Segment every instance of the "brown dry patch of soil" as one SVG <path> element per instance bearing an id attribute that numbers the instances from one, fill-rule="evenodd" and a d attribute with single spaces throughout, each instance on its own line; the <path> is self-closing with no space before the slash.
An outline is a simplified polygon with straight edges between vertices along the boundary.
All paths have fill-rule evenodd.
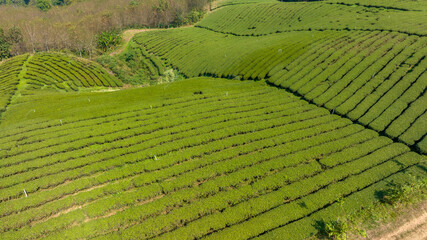
<path id="1" fill-rule="evenodd" d="M 390 223 L 381 226 L 368 232 L 369 238 L 367 239 L 374 240 L 427 240 L 427 200 L 421 203 L 404 211 L 396 220 Z"/>

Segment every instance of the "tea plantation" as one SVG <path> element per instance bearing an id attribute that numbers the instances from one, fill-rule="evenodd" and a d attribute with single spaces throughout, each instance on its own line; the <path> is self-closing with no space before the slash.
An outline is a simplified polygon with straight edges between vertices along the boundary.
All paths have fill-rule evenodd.
<path id="1" fill-rule="evenodd" d="M 206 75 L 246 79 L 267 79 L 271 84 L 295 93 L 318 106 L 324 107 L 335 113 L 345 116 L 354 121 L 411 145 L 415 145 L 423 151 L 427 152 L 425 136 L 427 132 L 425 92 L 427 81 L 426 69 L 427 65 L 427 38 L 399 33 L 375 31 L 330 31 L 281 33 L 257 37 L 245 37 L 229 35 L 195 28 L 189 29 L 145 33 L 135 37 L 136 42 L 165 58 L 187 75 L 192 76 Z M 169 43 L 179 47 L 169 47 Z M 181 53 L 188 57 L 183 58 Z"/>
<path id="2" fill-rule="evenodd" d="M 40 53 L 18 56 L 0 64 L 0 239 L 304 239 L 316 235 L 319 230 L 316 224 L 337 218 L 343 211 L 350 214 L 379 201 L 378 193 L 387 188 L 390 182 L 405 183 L 413 177 L 426 178 L 427 126 L 427 68 L 426 7 L 423 1 L 372 1 L 356 0 L 300 2 L 281 2 L 265 0 L 226 0 L 215 3 L 216 9 L 194 27 L 143 32 L 136 35 L 128 46 L 137 56 L 127 63 L 149 72 L 150 78 L 161 77 L 169 67 L 188 79 L 142 88 L 122 88 L 123 82 L 96 63 L 59 53 Z M 118 62 L 128 61 L 130 50 L 116 56 Z"/>
<path id="3" fill-rule="evenodd" d="M 30 57 L 26 64 L 26 71 L 23 77 L 28 85 L 33 89 L 38 88 L 51 88 L 68 91 L 76 91 L 80 87 L 92 87 L 96 86 L 117 87 L 122 86 L 122 83 L 99 66 L 91 62 L 79 60 L 75 58 L 60 54 L 40 53 Z"/>
<path id="4" fill-rule="evenodd" d="M 28 55 L 21 55 L 23 56 L 16 57 L 5 62 L 0 65 L 0 113 L 4 112 L 7 106 L 10 102 L 12 97 L 17 89 L 17 85 L 19 84 L 19 74 L 21 73 L 24 63 L 28 57 Z"/>

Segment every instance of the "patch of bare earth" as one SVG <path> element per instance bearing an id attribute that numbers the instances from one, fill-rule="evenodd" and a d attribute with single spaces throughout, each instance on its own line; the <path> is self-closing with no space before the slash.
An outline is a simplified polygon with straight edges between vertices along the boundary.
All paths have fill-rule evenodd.
<path id="1" fill-rule="evenodd" d="M 149 29 L 145 28 L 146 29 L 130 29 L 123 32 L 123 42 L 121 46 L 117 49 L 110 53 L 109 55 L 112 56 L 119 54 L 123 52 L 127 46 L 130 40 L 138 33 L 149 31 L 160 30 L 168 30 L 164 28 L 153 28 Z M 193 27 L 193 25 L 186 25 L 178 28 L 184 28 Z"/>
<path id="2" fill-rule="evenodd" d="M 124 50 L 133 36 L 138 33 L 148 31 L 155 30 L 157 29 L 131 29 L 123 32 L 123 42 L 122 46 L 110 53 L 109 55 L 112 56 L 119 54 L 124 51 Z"/>
<path id="3" fill-rule="evenodd" d="M 423 202 L 403 212 L 396 220 L 391 223 L 381 226 L 368 232 L 369 239 L 374 240 L 427 240 L 427 201 Z"/>

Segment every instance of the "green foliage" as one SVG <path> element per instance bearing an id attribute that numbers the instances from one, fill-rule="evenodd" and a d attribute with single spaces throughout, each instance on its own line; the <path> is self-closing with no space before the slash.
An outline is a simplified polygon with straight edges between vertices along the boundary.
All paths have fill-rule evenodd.
<path id="1" fill-rule="evenodd" d="M 347 222 L 339 219 L 339 218 L 336 220 L 332 220 L 328 222 L 326 222 L 325 227 L 325 232 L 330 239 L 342 240 L 346 240 L 348 239 L 347 234 L 349 230 L 349 227 Z"/>
<path id="2" fill-rule="evenodd" d="M 424 159 L 401 144 L 389 143 L 371 149 L 357 146 L 382 139 L 374 131 L 365 129 L 302 100 L 290 93 L 272 88 L 261 82 L 197 78 L 152 87 L 126 90 L 108 93 L 61 93 L 35 90 L 31 95 L 23 95 L 20 104 L 10 106 L 1 125 L 0 137 L 1 151 L 0 175 L 3 179 L 0 184 L 1 212 L 4 217 L 1 238 L 20 238 L 24 236 L 60 238 L 71 236 L 76 238 L 153 237 L 200 238 L 204 236 L 225 239 L 232 237 L 246 239 L 293 223 L 301 227 L 311 225 L 304 222 L 306 217 L 336 206 L 337 197 L 344 196 L 352 203 L 357 199 L 356 204 L 344 205 L 350 210 L 358 209 L 361 201 L 369 202 L 373 194 L 358 192 L 383 187 L 375 185 L 389 176 L 399 175 L 402 169 L 409 169 Z M 346 157 L 345 161 L 338 161 L 325 167 L 318 161 L 337 155 Z M 312 231 L 299 230 L 292 232 L 304 236 Z M 27 191 L 28 197 L 24 197 L 23 191 L 15 191 L 18 187 Z M 348 154 L 359 149 L 359 155 Z M 20 148 L 14 147 L 18 140 Z"/>
<path id="3" fill-rule="evenodd" d="M 186 19 L 183 12 L 180 10 L 176 10 L 175 13 L 175 15 L 173 23 L 176 26 L 180 26 L 185 25 L 186 21 Z"/>
<path id="4" fill-rule="evenodd" d="M 188 24 L 193 24 L 200 21 L 203 17 L 204 17 L 205 13 L 204 11 L 192 10 L 186 17 L 185 23 Z"/>
<path id="5" fill-rule="evenodd" d="M 96 64 L 60 54 L 44 53 L 21 59 L 15 65 L 0 72 L 0 78 L 15 84 L 22 78 L 22 91 L 17 102 L 9 103 L 0 126 L 0 239 L 38 238 L 63 239 L 74 238 L 123 239 L 146 238 L 175 239 L 304 239 L 322 230 L 328 238 L 345 239 L 354 229 L 349 215 L 377 201 L 381 190 L 387 202 L 408 202 L 416 193 L 425 192 L 426 183 L 404 185 L 412 175 L 425 177 L 425 157 L 411 150 L 408 145 L 425 146 L 425 98 L 426 40 L 421 36 L 385 31 L 353 31 L 345 16 L 337 17 L 343 24 L 336 23 L 337 29 L 324 30 L 318 18 L 330 19 L 341 8 L 350 11 L 347 4 L 297 3 L 290 5 L 259 3 L 237 11 L 242 16 L 230 15 L 220 23 L 209 20 L 219 32 L 209 31 L 206 27 L 153 31 L 138 34 L 123 53 L 116 56 L 102 56 L 97 62 L 108 67 L 126 83 L 138 84 L 167 83 L 162 85 L 109 92 L 72 91 L 85 87 L 118 86 L 122 84 Z M 305 29 L 289 32 L 289 26 L 278 24 L 289 20 L 314 24 Z M 205 76 L 224 77 L 237 80 L 204 77 L 179 81 L 178 70 L 188 77 Z M 156 9 L 156 20 L 170 6 L 162 2 Z M 412 29 L 416 34 L 423 27 L 422 23 Z M 268 12 L 256 19 L 260 9 Z M 40 87 L 62 91 L 40 91 Z M 12 87 L 3 92 L 9 94 L 14 92 Z M 315 222 L 322 224 L 322 229 L 316 229 Z M 355 11 L 367 8 L 355 5 Z M 371 11 L 386 11 L 374 7 Z"/>
<path id="6" fill-rule="evenodd" d="M 36 0 L 36 4 L 37 8 L 41 10 L 42 11 L 47 11 L 52 7 L 51 2 L 51 0 Z"/>
<path id="7" fill-rule="evenodd" d="M 111 31 L 107 31 L 99 33 L 96 38 L 96 41 L 98 48 L 105 52 L 106 51 L 113 49 L 120 44 L 122 40 L 122 36 L 120 32 L 121 31 L 115 30 L 109 30 Z"/>
<path id="8" fill-rule="evenodd" d="M 168 2 L 164 0 L 160 0 L 159 2 L 152 6 L 152 8 L 155 12 L 157 14 L 164 12 L 169 8 L 169 4 Z"/>
<path id="9" fill-rule="evenodd" d="M 0 5 L 6 4 L 8 5 L 25 6 L 29 4 L 30 2 L 30 0 L 0 0 Z"/>
<path id="10" fill-rule="evenodd" d="M 40 10 L 45 11 L 49 10 L 52 6 L 63 6 L 68 5 L 72 3 L 72 0 L 37 0 L 35 1 L 34 2 L 35 4 Z M 0 0 L 0 5 L 4 4 L 6 5 L 25 6 L 32 5 L 33 3 L 32 1 L 28 0 Z"/>
<path id="11" fill-rule="evenodd" d="M 398 184 L 393 184 L 389 189 L 385 190 L 384 190 L 382 198 L 381 196 L 381 201 L 385 203 L 394 204 L 398 202 L 405 197 L 405 190 L 402 185 Z"/>
<path id="12" fill-rule="evenodd" d="M 2 28 L 0 28 L 0 60 L 5 59 L 3 58 L 8 58 L 10 55 L 11 44 L 10 43 Z"/>
<path id="13" fill-rule="evenodd" d="M 16 44 L 22 42 L 23 40 L 22 32 L 18 27 L 14 26 L 8 30 L 7 37 L 8 41 L 12 44 Z"/>
<path id="14" fill-rule="evenodd" d="M 24 76 L 28 85 L 28 88 L 32 89 L 49 88 L 64 91 L 75 91 L 83 87 L 118 87 L 123 84 L 113 76 L 100 67 L 99 65 L 92 62 L 80 60 L 73 57 L 62 54 L 50 53 L 38 53 L 31 57 L 27 64 L 27 70 Z"/>
<path id="15" fill-rule="evenodd" d="M 52 5 L 55 6 L 61 6 L 70 5 L 72 2 L 72 0 L 52 0 Z"/>
<path id="16" fill-rule="evenodd" d="M 303 31 L 273 34 L 254 37 L 246 37 L 217 33 L 205 29 L 192 28 L 165 31 L 140 33 L 133 40 L 142 47 L 162 58 L 177 68 L 186 76 L 212 76 L 258 80 L 267 78 L 270 83 L 297 93 L 317 105 L 325 107 L 334 113 L 347 116 L 351 119 L 379 131 L 383 131 L 388 135 L 410 145 L 417 145 L 421 152 L 426 152 L 425 141 L 427 115 L 425 111 L 427 106 L 425 72 L 427 61 L 424 57 L 427 50 L 425 37 L 380 31 Z"/>
<path id="17" fill-rule="evenodd" d="M 105 55 L 97 58 L 98 63 L 113 71 L 115 75 L 125 83 L 136 85 L 149 85 L 161 82 L 169 82 L 174 80 L 176 76 L 169 76 L 175 74 L 171 71 L 165 74 L 165 65 L 161 60 L 161 59 L 149 53 L 142 47 L 131 41 L 128 45 L 125 51 L 117 56 L 109 56 Z"/>
<path id="18" fill-rule="evenodd" d="M 176 26 L 190 25 L 199 22 L 205 16 L 206 12 L 203 10 L 198 10 L 194 9 L 191 11 L 185 16 L 182 11 L 178 10 L 175 13 L 175 15 L 173 23 Z"/>
<path id="19" fill-rule="evenodd" d="M 400 204 L 406 204 L 411 203 L 412 199 L 416 196 L 424 195 L 425 196 L 427 192 L 427 178 L 424 177 L 420 178 L 413 177 L 409 182 L 401 183 L 390 182 L 385 189 L 378 192 L 381 202 L 393 205 Z"/>
<path id="20" fill-rule="evenodd" d="M 427 25 L 424 19 L 424 11 L 415 10 L 411 11 L 395 10 L 388 10 L 385 8 L 373 8 L 368 6 L 358 5 L 332 4 L 321 1 L 314 2 L 268 2 L 241 4 L 223 7 L 212 13 L 196 25 L 200 27 L 226 33 L 230 33 L 242 36 L 252 35 L 259 36 L 280 32 L 299 31 L 350 30 L 388 30 L 420 35 L 426 36 L 427 32 Z M 410 3 L 415 6 L 418 3 Z M 414 1 L 405 1 L 409 3 Z"/>
<path id="21" fill-rule="evenodd" d="M 28 55 L 23 55 L 6 60 L 6 62 L 0 64 L 0 84 L 1 82 L 0 91 L 0 114 L 2 114 L 6 109 L 11 100 L 12 96 L 14 95 L 20 80 L 19 75 L 22 70 L 24 64 L 28 57 Z"/>

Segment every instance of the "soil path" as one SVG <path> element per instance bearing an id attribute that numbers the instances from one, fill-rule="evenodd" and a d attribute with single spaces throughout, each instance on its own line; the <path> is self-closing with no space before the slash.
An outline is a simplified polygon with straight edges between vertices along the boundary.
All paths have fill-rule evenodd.
<path id="1" fill-rule="evenodd" d="M 387 224 L 371 231 L 368 234 L 371 240 L 427 240 L 427 200 L 421 204 L 407 212 L 401 215 L 397 220 L 392 223 Z"/>
<path id="2" fill-rule="evenodd" d="M 130 29 L 123 32 L 123 42 L 121 46 L 117 49 L 110 53 L 109 55 L 112 56 L 119 54 L 124 51 L 128 44 L 131 39 L 138 33 L 157 30 L 158 31 L 172 29 L 178 29 L 176 28 L 151 28 L 149 29 L 145 28 L 143 29 Z M 177 27 L 180 28 L 187 28 L 195 26 L 193 25 L 185 25 L 187 26 Z"/>
<path id="3" fill-rule="evenodd" d="M 124 51 L 129 42 L 135 34 L 142 32 L 156 30 L 160 30 L 158 29 L 130 29 L 123 32 L 123 42 L 121 46 L 117 49 L 110 53 L 109 55 L 112 56 L 119 54 Z"/>

